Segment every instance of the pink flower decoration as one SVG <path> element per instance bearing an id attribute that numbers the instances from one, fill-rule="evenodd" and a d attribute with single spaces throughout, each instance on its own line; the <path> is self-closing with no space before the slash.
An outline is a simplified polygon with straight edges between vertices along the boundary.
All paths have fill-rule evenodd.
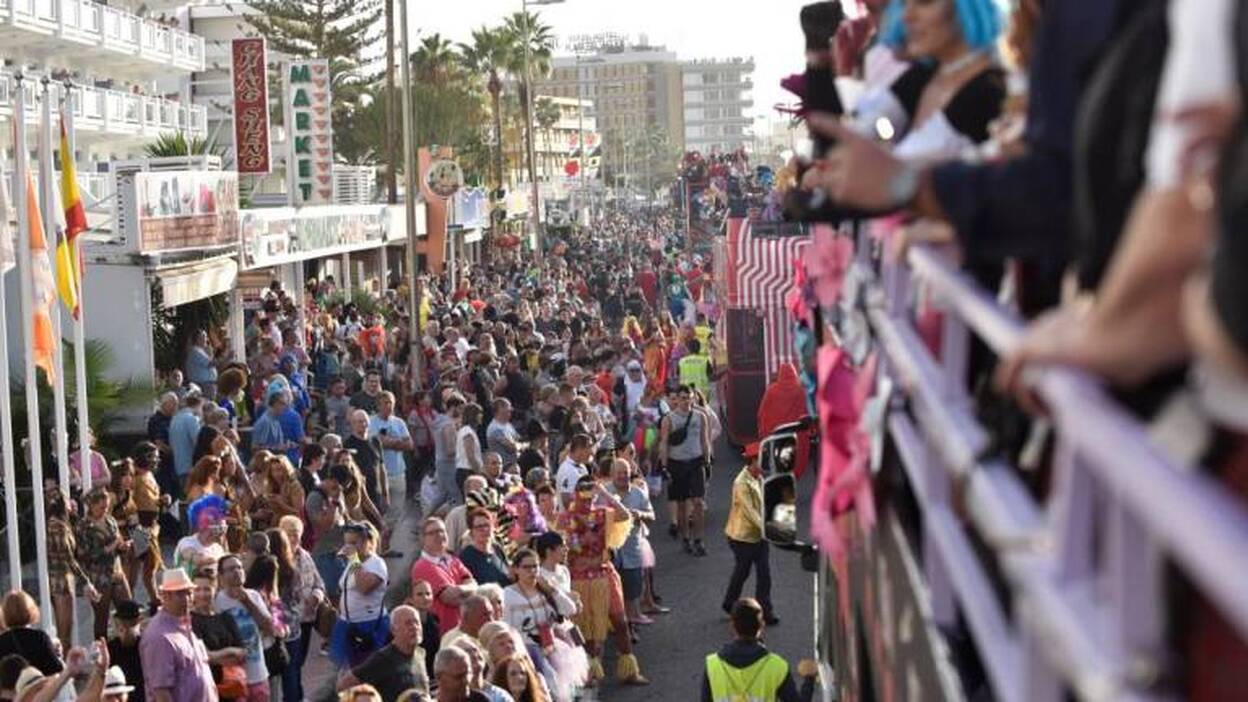
<path id="1" fill-rule="evenodd" d="M 848 237 L 840 236 L 831 228 L 825 225 L 816 225 L 811 245 L 807 250 L 806 271 L 813 283 L 815 297 L 820 307 L 831 307 L 839 301 L 843 280 L 854 256 L 854 244 Z"/>

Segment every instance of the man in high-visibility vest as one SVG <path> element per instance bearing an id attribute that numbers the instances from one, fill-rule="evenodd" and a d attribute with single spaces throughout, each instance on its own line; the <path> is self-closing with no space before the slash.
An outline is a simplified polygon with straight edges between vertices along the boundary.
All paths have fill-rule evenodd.
<path id="1" fill-rule="evenodd" d="M 700 392 L 705 399 L 710 400 L 710 384 L 712 373 L 711 359 L 701 352 L 702 348 L 697 339 L 691 339 L 685 343 L 689 352 L 678 361 L 678 377 L 680 385 L 692 386 Z"/>
<path id="2" fill-rule="evenodd" d="M 800 693 L 790 673 L 789 664 L 780 656 L 770 652 L 761 641 L 765 625 L 763 607 L 753 598 L 742 598 L 735 603 L 730 614 L 733 639 L 717 652 L 707 656 L 702 684 L 701 702 L 808 702 L 813 695 L 814 684 L 804 684 Z"/>

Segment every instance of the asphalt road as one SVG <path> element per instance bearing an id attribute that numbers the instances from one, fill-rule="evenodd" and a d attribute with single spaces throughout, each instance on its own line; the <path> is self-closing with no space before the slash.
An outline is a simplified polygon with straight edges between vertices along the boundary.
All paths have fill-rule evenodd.
<path id="1" fill-rule="evenodd" d="M 717 462 L 708 491 L 709 513 L 707 531 L 708 557 L 697 558 L 684 554 L 678 541 L 667 537 L 665 506 L 655 505 L 661 517 L 651 539 L 657 555 L 656 588 L 673 613 L 658 618 L 655 624 L 642 628 L 637 654 L 644 674 L 653 682 L 649 687 L 618 687 L 610 677 L 614 671 L 614 654 L 609 652 L 605 667 L 609 677 L 599 696 L 602 700 L 625 702 L 651 700 L 694 702 L 699 699 L 699 689 L 705 656 L 730 638 L 727 618 L 719 608 L 734 562 L 722 532 L 730 504 L 731 484 L 742 463 L 738 454 L 721 441 L 716 450 Z M 801 658 L 810 656 L 813 649 L 812 612 L 813 576 L 801 570 L 797 555 L 771 549 L 772 597 L 781 624 L 766 631 L 766 643 L 773 652 L 783 655 L 794 669 Z M 754 580 L 751 575 L 742 595 L 753 596 Z M 806 488 L 810 480 L 804 480 L 801 487 Z"/>

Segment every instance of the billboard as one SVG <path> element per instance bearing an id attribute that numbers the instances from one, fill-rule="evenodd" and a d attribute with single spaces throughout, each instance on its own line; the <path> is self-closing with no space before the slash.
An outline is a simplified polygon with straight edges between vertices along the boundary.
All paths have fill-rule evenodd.
<path id="1" fill-rule="evenodd" d="M 284 74 L 284 109 L 288 148 L 287 159 L 287 182 L 292 204 L 296 206 L 331 204 L 333 196 L 333 130 L 331 112 L 331 76 L 328 61 L 324 59 L 308 59 L 286 62 Z"/>
<path id="2" fill-rule="evenodd" d="M 165 172 L 138 172 L 134 177 L 136 215 L 140 252 L 145 254 L 160 252 L 217 247 L 236 243 L 238 236 L 238 173 L 224 171 L 169 171 Z"/>
<path id="3" fill-rule="evenodd" d="M 235 138 L 237 171 L 246 174 L 268 174 L 271 170 L 270 135 L 267 71 L 265 39 L 261 38 L 242 38 L 232 40 L 232 54 L 231 77 L 234 105 L 234 134 Z"/>
<path id="4" fill-rule="evenodd" d="M 378 246 L 390 238 L 389 229 L 391 224 L 390 207 L 386 205 L 356 205 L 302 210 L 291 208 L 250 209 L 243 212 L 239 229 L 243 266 L 245 270 L 329 256 Z"/>

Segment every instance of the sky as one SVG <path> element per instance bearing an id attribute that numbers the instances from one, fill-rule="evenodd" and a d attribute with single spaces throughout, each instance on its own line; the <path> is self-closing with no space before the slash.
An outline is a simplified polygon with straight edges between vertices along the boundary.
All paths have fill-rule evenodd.
<path id="1" fill-rule="evenodd" d="M 801 7 L 809 0 L 568 0 L 562 4 L 533 8 L 561 39 L 572 35 L 603 32 L 624 33 L 635 39 L 643 33 L 652 45 L 663 45 L 676 52 L 681 60 L 741 56 L 756 59 L 753 117 L 770 118 L 777 115 L 771 106 L 787 99 L 779 85 L 780 78 L 804 69 L 804 44 L 797 17 Z M 414 45 L 417 37 L 437 32 L 457 42 L 469 40 L 471 30 L 480 26 L 498 24 L 504 16 L 521 10 L 521 0 L 457 0 L 432 2 L 409 0 L 411 40 Z"/>

